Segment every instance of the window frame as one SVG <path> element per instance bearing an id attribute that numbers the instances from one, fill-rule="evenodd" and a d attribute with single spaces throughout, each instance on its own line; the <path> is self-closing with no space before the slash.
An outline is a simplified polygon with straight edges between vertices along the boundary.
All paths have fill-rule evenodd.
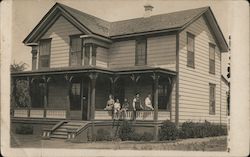
<path id="1" fill-rule="evenodd" d="M 138 37 L 135 41 L 135 64 L 136 66 L 140 66 L 147 65 L 147 38 L 143 37 L 139 38 Z M 145 42 L 145 51 L 144 55 L 145 53 L 144 59 L 145 57 L 144 64 L 140 64 L 138 63 L 139 59 L 139 54 L 137 50 L 138 50 L 139 43 L 143 42 L 141 41 Z"/>
<path id="2" fill-rule="evenodd" d="M 215 115 L 216 113 L 216 84 L 210 83 L 209 84 L 209 115 Z M 213 91 L 214 96 L 212 101 L 211 92 L 211 88 L 213 88 L 214 92 Z M 214 110 L 211 110 L 212 108 L 211 104 L 213 103 L 214 106 L 213 107 Z"/>
<path id="3" fill-rule="evenodd" d="M 216 72 L 215 73 L 216 67 L 215 68 L 216 63 L 215 57 L 216 53 L 216 45 L 212 43 L 209 43 L 209 73 L 211 74 L 215 74 Z M 210 48 L 213 48 L 214 50 L 214 60 L 210 59 L 210 51 L 211 53 Z M 214 67 L 213 71 L 211 71 L 211 61 L 213 61 Z"/>
<path id="4" fill-rule="evenodd" d="M 195 68 L 195 35 L 189 32 L 187 32 L 187 45 L 186 43 L 187 49 L 187 67 L 194 68 Z M 188 43 L 189 39 L 188 41 L 189 37 L 193 39 L 193 51 L 189 51 L 188 47 L 189 47 L 188 45 L 189 41 Z M 189 57 L 188 57 L 191 52 L 193 55 L 192 54 L 193 58 L 193 63 L 191 66 L 188 61 Z"/>
<path id="5" fill-rule="evenodd" d="M 69 38 L 70 41 L 69 46 L 69 66 L 81 66 L 82 64 L 83 56 L 83 52 L 82 47 L 83 49 L 83 45 L 82 42 L 83 44 L 81 37 L 80 39 L 80 34 L 75 34 L 77 35 L 70 35 Z M 73 52 L 76 53 L 77 56 L 77 53 L 80 53 L 80 63 L 77 63 L 77 60 L 76 62 L 77 64 L 76 65 L 72 65 L 72 50 L 71 52 L 72 44 L 72 39 L 74 39 L 79 38 L 80 40 L 80 51 Z"/>
<path id="6" fill-rule="evenodd" d="M 38 67 L 40 69 L 45 69 L 50 68 L 51 56 L 51 44 L 52 38 L 47 38 L 45 39 L 41 39 L 39 42 L 39 52 Z M 49 43 L 49 54 L 47 55 L 41 55 L 41 46 L 40 48 L 41 42 L 45 42 L 43 41 L 48 41 Z M 42 56 L 48 56 L 48 67 L 42 67 L 41 64 L 41 60 Z"/>

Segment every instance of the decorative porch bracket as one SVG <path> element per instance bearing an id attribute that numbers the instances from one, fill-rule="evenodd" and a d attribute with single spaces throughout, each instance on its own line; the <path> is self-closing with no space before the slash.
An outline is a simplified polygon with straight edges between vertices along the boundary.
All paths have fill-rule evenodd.
<path id="1" fill-rule="evenodd" d="M 115 85 L 117 81 L 120 77 L 121 76 L 113 76 L 109 78 L 111 83 L 111 93 L 114 97 L 115 91 Z"/>
<path id="2" fill-rule="evenodd" d="M 131 74 L 130 77 L 133 82 L 134 88 L 134 93 L 135 95 L 138 89 L 137 86 L 137 82 L 138 82 L 141 76 L 137 74 Z"/>

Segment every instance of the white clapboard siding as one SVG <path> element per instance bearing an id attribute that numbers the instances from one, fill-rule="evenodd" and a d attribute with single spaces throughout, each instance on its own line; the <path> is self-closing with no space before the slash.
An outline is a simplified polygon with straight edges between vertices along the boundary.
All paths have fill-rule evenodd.
<path id="1" fill-rule="evenodd" d="M 161 121 L 170 120 L 170 112 L 164 111 L 158 111 L 158 120 L 163 120 Z"/>
<path id="2" fill-rule="evenodd" d="M 51 38 L 52 38 L 51 45 L 51 51 L 50 66 L 51 68 L 60 67 L 64 67 L 69 66 L 69 49 L 70 35 L 79 34 L 81 34 L 81 32 L 63 17 L 62 16 L 58 18 L 58 19 L 48 30 L 43 36 L 42 39 Z"/>
<path id="3" fill-rule="evenodd" d="M 223 81 L 221 81 L 222 85 L 222 89 L 221 94 L 222 97 L 221 102 L 222 103 L 221 110 L 221 115 L 222 121 L 223 123 L 227 123 L 227 93 L 229 89 L 229 86 Z"/>
<path id="4" fill-rule="evenodd" d="M 100 47 L 98 47 L 96 51 L 97 51 L 96 58 L 96 66 L 104 68 L 107 68 L 108 66 L 108 49 Z"/>
<path id="5" fill-rule="evenodd" d="M 188 27 L 180 33 L 180 43 L 179 47 L 180 51 L 179 66 L 180 67 L 179 72 L 179 119 L 181 123 L 188 120 L 199 121 L 209 120 L 208 121 L 219 123 L 220 121 L 220 114 L 225 114 L 220 111 L 222 111 L 221 97 L 220 91 L 221 91 L 220 85 L 221 81 L 221 71 L 220 67 L 221 65 L 220 56 L 220 52 L 218 46 L 216 46 L 215 65 L 216 69 L 215 71 L 215 75 L 209 73 L 209 43 L 216 43 L 213 36 L 210 31 L 203 17 L 201 17 L 193 23 Z M 187 67 L 187 31 L 195 35 L 195 69 Z M 209 115 L 209 83 L 216 84 L 216 91 L 215 98 L 216 102 L 215 106 L 216 108 L 215 115 Z"/>
<path id="6" fill-rule="evenodd" d="M 148 38 L 147 41 L 147 64 L 151 66 L 164 68 L 166 69 L 175 70 L 176 68 L 176 35 L 165 35 L 167 36 L 152 37 Z"/>
<path id="7" fill-rule="evenodd" d="M 110 68 L 114 68 L 125 67 L 134 66 L 135 64 L 135 40 L 130 40 L 128 41 L 122 41 L 113 43 L 109 51 L 109 64 Z"/>

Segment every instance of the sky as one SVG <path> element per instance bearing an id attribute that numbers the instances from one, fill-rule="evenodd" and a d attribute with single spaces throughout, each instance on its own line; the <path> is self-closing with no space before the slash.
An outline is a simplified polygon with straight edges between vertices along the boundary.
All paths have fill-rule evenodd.
<path id="1" fill-rule="evenodd" d="M 58 2 L 69 6 L 87 13 L 98 17 L 108 21 L 115 21 L 135 18 L 144 16 L 144 5 L 148 3 L 154 7 L 152 15 L 154 15 L 172 12 L 189 9 L 197 8 L 206 6 L 210 6 L 223 33 L 227 41 L 230 33 L 230 27 L 229 23 L 230 17 L 230 0 L 212 0 L 208 1 L 204 0 L 195 0 L 191 1 L 183 0 L 184 1 L 178 0 L 173 1 L 169 0 L 13 0 L 12 25 L 12 62 L 18 63 L 21 62 L 28 64 L 27 70 L 31 69 L 31 47 L 25 46 L 22 42 L 24 39 L 32 30 L 36 25 L 55 3 Z"/>

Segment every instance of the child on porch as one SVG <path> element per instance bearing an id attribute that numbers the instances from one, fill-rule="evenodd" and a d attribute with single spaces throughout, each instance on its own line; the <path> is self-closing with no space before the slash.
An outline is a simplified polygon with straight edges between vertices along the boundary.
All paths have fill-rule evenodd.
<path id="1" fill-rule="evenodd" d="M 116 102 L 114 104 L 114 118 L 117 119 L 119 118 L 120 108 L 121 110 L 121 105 L 118 98 L 117 100 L 116 98 Z"/>
<path id="2" fill-rule="evenodd" d="M 122 106 L 122 110 L 121 108 L 120 112 L 123 119 L 125 118 L 127 114 L 127 110 L 129 109 L 129 103 L 127 99 L 125 97 L 124 102 Z"/>

